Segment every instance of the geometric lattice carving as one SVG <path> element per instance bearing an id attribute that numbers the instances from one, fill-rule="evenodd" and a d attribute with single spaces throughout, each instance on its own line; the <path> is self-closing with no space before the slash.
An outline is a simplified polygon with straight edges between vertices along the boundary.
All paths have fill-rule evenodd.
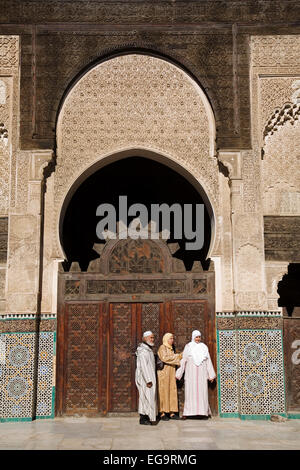
<path id="1" fill-rule="evenodd" d="M 192 285 L 193 293 L 196 294 L 203 294 L 207 292 L 207 280 L 205 279 L 193 279 L 193 287 Z"/>
<path id="2" fill-rule="evenodd" d="M 7 252 L 8 232 L 8 217 L 0 217 L 0 263 L 6 263 L 7 261 Z"/>
<path id="3" fill-rule="evenodd" d="M 153 240 L 144 240 L 140 239 L 134 240 L 130 238 L 123 241 L 119 242 L 113 250 L 110 257 L 109 264 L 109 271 L 113 273 L 160 273 L 164 272 L 164 261 L 161 250 Z"/>
<path id="4" fill-rule="evenodd" d="M 113 320 L 113 367 L 111 372 L 112 390 L 111 411 L 129 411 L 131 407 L 132 368 L 133 366 L 132 359 L 133 347 L 131 333 L 131 303 L 113 303 L 111 306 L 111 312 Z"/>
<path id="5" fill-rule="evenodd" d="M 264 129 L 263 135 L 264 139 L 268 136 L 273 134 L 279 127 L 284 125 L 288 121 L 293 125 L 297 119 L 298 120 L 300 116 L 300 104 L 290 103 L 285 103 L 281 108 L 277 108 L 274 112 L 271 117 L 268 121 Z"/>
<path id="6" fill-rule="evenodd" d="M 200 302 L 196 303 L 182 301 L 182 302 L 177 301 L 173 303 L 174 320 L 174 332 L 176 347 L 178 351 L 183 351 L 184 347 L 191 339 L 191 332 L 196 329 L 201 331 L 201 339 L 204 343 L 208 340 L 205 337 L 206 330 L 205 332 L 205 304 Z"/>
<path id="7" fill-rule="evenodd" d="M 143 303 L 142 306 L 142 332 L 148 331 L 148 330 L 152 331 L 155 337 L 155 344 L 157 345 L 160 339 L 159 336 L 159 320 L 160 304 L 158 303 Z"/>
<path id="8" fill-rule="evenodd" d="M 300 408 L 300 318 L 294 317 L 296 318 L 289 318 L 284 320 L 284 343 L 285 365 L 287 384 L 286 382 L 287 398 L 287 403 L 288 411 L 295 411 L 299 412 Z"/>
<path id="9" fill-rule="evenodd" d="M 28 332 L 35 332 L 37 329 L 37 322 L 36 318 L 27 319 L 29 318 L 21 319 L 13 318 L 15 319 L 9 319 L 6 317 L 5 321 L 0 321 L 0 333 L 9 333 L 18 331 L 23 333 Z M 52 332 L 56 331 L 56 321 L 53 317 L 52 319 L 42 319 L 40 326 L 40 331 L 52 331 Z"/>
<path id="10" fill-rule="evenodd" d="M 68 304 L 68 334 L 67 367 L 66 392 L 65 398 L 66 412 L 75 411 L 82 409 L 96 411 L 98 406 L 98 370 L 99 348 L 99 336 L 98 332 L 99 328 L 99 304 Z"/>
<path id="11" fill-rule="evenodd" d="M 65 283 L 65 296 L 66 300 L 69 299 L 75 298 L 78 296 L 80 287 L 80 281 L 78 280 L 66 280 Z"/>
<path id="12" fill-rule="evenodd" d="M 0 62 L 2 67 L 12 68 L 17 66 L 19 62 L 19 47 L 18 49 L 19 42 L 17 36 L 9 36 L 5 35 L 0 37 Z"/>
<path id="13" fill-rule="evenodd" d="M 105 293 L 118 295 L 139 293 L 141 294 L 150 293 L 185 293 L 187 289 L 186 281 L 179 279 L 165 279 L 158 280 L 152 279 L 150 280 L 87 280 L 86 285 L 86 294 L 103 294 Z"/>

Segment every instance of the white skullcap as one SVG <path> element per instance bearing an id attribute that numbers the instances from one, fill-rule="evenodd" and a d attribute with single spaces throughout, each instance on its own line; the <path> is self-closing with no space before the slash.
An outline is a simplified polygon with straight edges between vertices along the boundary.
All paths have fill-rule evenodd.
<path id="1" fill-rule="evenodd" d="M 201 336 L 201 332 L 198 330 L 194 330 L 192 333 L 192 341 L 194 341 L 195 337 L 200 336 Z"/>
<path id="2" fill-rule="evenodd" d="M 143 335 L 143 337 L 145 337 L 149 336 L 153 334 L 151 331 L 146 331 Z"/>

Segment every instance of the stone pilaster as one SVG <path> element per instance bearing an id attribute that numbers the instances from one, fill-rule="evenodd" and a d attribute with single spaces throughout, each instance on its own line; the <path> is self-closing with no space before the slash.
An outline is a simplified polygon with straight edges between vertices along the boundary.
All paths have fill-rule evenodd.
<path id="1" fill-rule="evenodd" d="M 8 252 L 7 306 L 7 313 L 36 313 L 38 310 L 38 305 L 40 292 L 40 283 L 41 231 L 42 215 L 41 211 L 43 184 L 43 170 L 52 159 L 52 150 L 45 150 L 28 153 L 29 163 L 27 184 L 28 192 L 27 205 L 23 205 L 23 209 L 21 213 L 12 209 L 9 215 Z"/>
<path id="2" fill-rule="evenodd" d="M 300 213 L 300 191 L 299 162 L 300 142 L 299 138 L 300 126 L 299 116 L 300 112 L 299 100 L 300 80 L 300 35 L 288 35 L 260 36 L 256 35 L 251 37 L 250 45 L 251 55 L 251 91 L 252 113 L 252 136 L 253 150 L 261 164 L 261 185 L 262 205 L 265 227 L 265 234 L 266 260 L 265 267 L 267 298 L 268 309 L 274 309 L 277 305 L 278 296 L 277 291 L 278 283 L 286 272 L 288 264 L 297 261 L 297 255 L 299 251 L 299 244 L 297 238 Z"/>
<path id="3" fill-rule="evenodd" d="M 264 310 L 266 306 L 266 296 L 264 282 L 264 257 L 263 234 L 263 221 L 260 190 L 260 167 L 252 151 L 219 151 L 219 159 L 227 168 L 229 173 L 231 204 L 230 208 L 231 218 L 232 262 L 233 303 L 235 311 L 246 310 Z"/>
<path id="4" fill-rule="evenodd" d="M 17 36 L 0 36 L 0 312 L 4 312 L 6 308 L 6 304 L 7 262 L 8 228 L 8 216 L 10 203 L 14 203 L 15 187 L 15 179 L 14 178 L 16 166 L 16 150 L 18 143 L 17 127 L 19 112 L 19 40 Z"/>

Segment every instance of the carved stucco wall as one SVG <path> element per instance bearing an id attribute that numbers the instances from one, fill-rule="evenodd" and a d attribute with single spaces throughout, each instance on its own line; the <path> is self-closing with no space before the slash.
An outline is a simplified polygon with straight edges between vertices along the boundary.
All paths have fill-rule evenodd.
<path id="1" fill-rule="evenodd" d="M 300 80 L 296 80 L 294 77 L 286 79 L 285 87 L 282 91 L 282 96 L 278 98 L 278 103 L 280 107 L 276 109 L 268 123 L 264 139 L 264 157 L 262 165 L 262 174 L 264 190 L 264 215 L 300 215 L 300 103 L 300 98 L 298 105 L 297 98 L 292 103 L 294 86 L 298 81 L 300 90 Z M 276 82 L 273 78 L 273 83 L 266 85 L 265 80 L 261 80 L 261 88 L 265 89 L 267 86 L 272 90 L 276 86 Z M 284 99 L 284 104 L 280 106 Z M 282 82 L 284 79 L 278 79 Z"/>
<path id="2" fill-rule="evenodd" d="M 9 193 L 10 150 L 11 138 L 12 94 L 12 82 L 11 77 L 1 76 L 0 79 L 0 152 L 0 204 L 0 211 L 1 215 L 7 215 L 8 211 Z"/>
<path id="3" fill-rule="evenodd" d="M 282 263 L 265 269 L 263 238 L 264 178 L 267 173 L 262 166 L 267 160 L 261 161 L 261 148 L 264 142 L 263 131 L 274 110 L 289 100 L 291 88 L 298 76 L 287 70 L 288 93 L 285 86 L 283 102 L 273 101 L 273 95 L 266 99 L 266 108 L 261 105 L 260 81 L 269 77 L 275 71 L 257 63 L 262 51 L 272 38 L 264 38 L 259 46 L 260 37 L 251 38 L 253 150 L 219 151 L 219 157 L 229 169 L 229 179 L 218 171 L 218 162 L 214 152 L 215 128 L 212 112 L 200 87 L 183 71 L 167 61 L 138 54 L 120 56 L 100 64 L 88 71 L 74 86 L 66 97 L 58 121 L 58 133 L 57 164 L 54 172 L 48 180 L 45 200 L 44 265 L 42 311 L 56 311 L 56 259 L 63 258 L 58 231 L 61 208 L 66 196 L 79 177 L 94 164 L 104 160 L 107 156 L 127 149 L 147 149 L 177 163 L 199 181 L 214 208 L 217 235 L 211 255 L 219 260 L 219 303 L 223 310 L 262 310 L 266 308 L 274 309 L 274 279 L 282 274 Z M 9 252 L 8 303 L 7 310 L 11 312 L 36 311 L 38 270 L 39 269 L 39 209 L 40 208 L 41 168 L 51 159 L 51 151 L 15 151 L 12 153 Z M 265 155 L 268 156 L 268 146 L 284 128 L 290 142 L 296 136 L 298 121 L 286 124 L 265 139 Z M 295 172 L 288 175 L 297 183 Z M 262 72 L 267 71 L 268 77 L 264 77 Z M 266 296 L 266 283 L 268 284 L 268 296 Z M 268 175 L 272 175 L 272 169 L 268 169 Z M 292 88 L 294 96 L 297 89 Z"/>
<path id="4" fill-rule="evenodd" d="M 18 143 L 18 126 L 19 92 L 19 39 L 15 36 L 0 36 L 0 216 L 2 221 L 7 220 L 9 213 L 9 205 L 13 206 L 15 202 L 16 178 L 16 151 Z M 3 258 L 0 263 L 0 311 L 5 310 L 6 306 L 5 299 L 5 294 L 7 278 L 7 264 Z M 7 228 L 7 222 L 0 225 L 5 228 L 5 233 L 0 233 L 0 249 L 4 250 L 7 246 L 8 241 Z"/>
<path id="5" fill-rule="evenodd" d="M 296 215 L 300 216 L 300 121 L 297 121 L 293 124 L 288 122 L 281 127 L 271 136 L 267 138 L 264 147 L 264 151 L 263 170 L 262 175 L 264 187 L 264 215 Z"/>
<path id="6" fill-rule="evenodd" d="M 300 216 L 300 98 L 300 35 L 295 35 L 277 36 L 256 36 L 251 38 L 251 61 L 252 105 L 252 130 L 253 148 L 256 155 L 262 155 L 261 166 L 261 180 L 263 203 L 263 215 L 292 216 Z M 277 308 L 277 284 L 287 269 L 288 262 L 267 261 L 265 265 L 268 302 L 268 308 L 273 309 Z"/>
<path id="7" fill-rule="evenodd" d="M 247 151 L 242 151 L 236 156 L 240 163 L 236 163 L 231 179 L 231 207 L 232 241 L 233 282 L 234 300 L 234 309 L 238 311 L 243 310 L 265 310 L 267 306 L 266 301 L 264 265 L 264 250 L 263 227 L 262 204 L 261 193 L 259 160 L 257 154 L 251 150 Z"/>
<path id="8" fill-rule="evenodd" d="M 286 36 L 252 37 L 251 46 L 253 112 L 258 117 L 253 123 L 253 142 L 256 149 L 263 148 L 262 173 L 263 199 L 264 215 L 300 215 L 300 164 L 300 128 L 299 124 L 300 110 L 300 35 L 295 35 Z"/>
<path id="9" fill-rule="evenodd" d="M 230 190 L 227 177 L 220 175 L 214 151 L 214 124 L 211 110 L 199 86 L 179 68 L 163 60 L 148 56 L 132 54 L 111 59 L 93 68 L 80 79 L 70 92 L 63 105 L 58 122 L 58 136 L 57 163 L 54 180 L 53 196 L 54 212 L 52 216 L 53 226 L 53 258 L 63 257 L 58 234 L 59 219 L 63 202 L 73 184 L 87 168 L 107 155 L 127 149 L 148 149 L 173 160 L 189 171 L 203 187 L 214 209 L 216 220 L 217 237 L 211 254 L 218 265 L 218 305 L 224 310 L 263 310 L 267 308 L 265 285 L 263 231 L 263 220 L 260 155 L 253 150 L 237 152 L 219 151 L 219 157 L 230 170 Z"/>
<path id="10" fill-rule="evenodd" d="M 60 211 L 67 193 L 78 177 L 93 164 L 108 155 L 128 149 L 146 149 L 165 156 L 178 163 L 195 177 L 203 187 L 215 211 L 218 211 L 218 166 L 214 150 L 215 138 L 215 126 L 212 111 L 206 97 L 198 85 L 183 70 L 162 59 L 140 54 L 128 54 L 111 59 L 96 66 L 86 73 L 75 85 L 66 98 L 58 119 L 57 164 L 55 172 L 54 193 L 55 215 L 53 219 L 56 242 L 52 256 L 62 257 L 58 234 L 58 226 Z"/>
<path id="11" fill-rule="evenodd" d="M 8 36 L 0 36 L 0 216 L 8 217 L 7 254 L 7 263 L 0 265 L 0 309 L 6 312 L 19 314 L 26 313 L 33 313 L 37 312 L 39 284 L 41 201 L 41 191 L 42 169 L 52 156 L 52 152 L 42 151 L 33 152 L 19 150 L 19 106 L 20 100 L 19 37 Z"/>
<path id="12" fill-rule="evenodd" d="M 4 311 L 17 313 L 36 312 L 37 304 L 40 230 L 40 181 L 34 181 L 38 172 L 36 166 L 37 158 L 30 152 L 19 151 L 19 79 L 19 38 L 15 36 L 0 36 L 0 130 L 1 134 L 0 143 L 0 215 L 8 216 L 8 244 L 7 264 L 0 267 L 0 276 L 6 278 L 5 282 L 1 281 L 2 291 L 0 297 L 5 296 Z"/>
<path id="13" fill-rule="evenodd" d="M 15 183 L 16 160 L 15 156 L 18 143 L 17 125 L 18 121 L 19 93 L 19 39 L 15 36 L 0 36 L 0 215 L 7 215 L 9 207 L 9 188 L 10 170 L 12 175 L 11 202 L 14 203 Z"/>

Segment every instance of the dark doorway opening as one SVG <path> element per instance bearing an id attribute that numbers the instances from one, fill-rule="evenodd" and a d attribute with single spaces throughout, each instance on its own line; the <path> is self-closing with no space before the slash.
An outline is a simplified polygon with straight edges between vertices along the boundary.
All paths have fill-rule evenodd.
<path id="1" fill-rule="evenodd" d="M 282 279 L 278 284 L 278 289 L 277 291 L 279 295 L 278 306 L 284 307 L 288 315 L 288 316 L 292 316 L 295 309 L 295 307 L 300 307 L 300 263 L 290 263 L 288 267 L 288 273 L 284 275 Z M 300 309 L 298 309 L 300 313 Z"/>
<path id="2" fill-rule="evenodd" d="M 72 262 L 77 260 L 82 271 L 86 271 L 91 260 L 100 257 L 93 248 L 94 243 L 100 242 L 96 234 L 96 226 L 100 219 L 96 214 L 97 207 L 102 203 L 110 203 L 118 210 L 119 196 L 126 195 L 128 207 L 135 203 L 141 203 L 147 207 L 150 221 L 150 205 L 166 203 L 170 206 L 175 203 L 184 204 L 192 204 L 194 209 L 195 204 L 204 204 L 204 244 L 201 250 L 187 250 L 185 246 L 186 242 L 191 242 L 184 235 L 184 229 L 182 239 L 176 239 L 172 230 L 173 224 L 173 217 L 171 212 L 171 232 L 168 243 L 178 242 L 179 248 L 172 256 L 182 260 L 187 271 L 191 270 L 195 261 L 201 264 L 203 270 L 208 270 L 211 260 L 206 260 L 211 238 L 211 221 L 203 200 L 198 191 L 181 175 L 167 166 L 151 159 L 137 156 L 122 159 L 110 164 L 94 173 L 85 180 L 75 192 L 67 208 L 63 222 L 62 231 L 62 243 L 66 255 L 66 259 L 63 265 L 65 271 L 69 270 Z M 128 217 L 128 224 L 135 216 Z M 117 222 L 120 216 L 117 211 Z M 163 229 L 162 224 L 159 229 Z M 196 228 L 194 223 L 193 230 Z"/>

